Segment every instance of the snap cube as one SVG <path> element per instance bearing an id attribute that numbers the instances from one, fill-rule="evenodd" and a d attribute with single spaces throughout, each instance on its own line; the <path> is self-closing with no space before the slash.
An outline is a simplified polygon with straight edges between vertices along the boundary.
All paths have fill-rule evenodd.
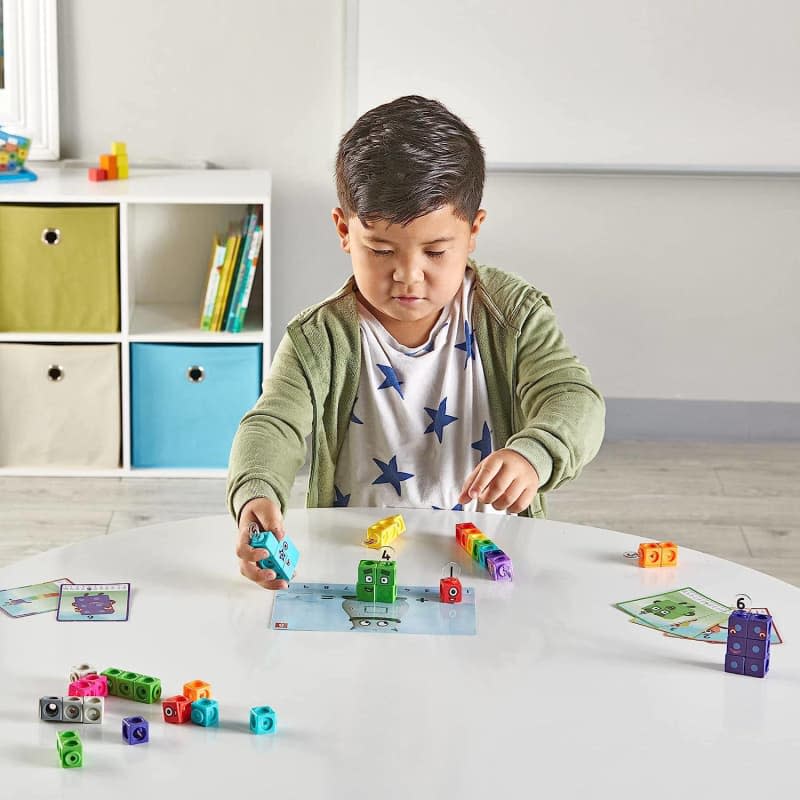
<path id="1" fill-rule="evenodd" d="M 731 613 L 728 622 L 728 636 L 746 639 L 748 626 L 751 616 L 749 611 L 738 610 Z"/>
<path id="2" fill-rule="evenodd" d="M 192 701 L 184 695 L 176 695 L 162 700 L 162 712 L 164 721 L 171 724 L 182 724 L 190 721 Z"/>
<path id="3" fill-rule="evenodd" d="M 69 682 L 75 682 L 90 675 L 97 675 L 97 670 L 89 664 L 79 664 L 71 667 L 69 678 Z"/>
<path id="4" fill-rule="evenodd" d="M 500 550 L 495 543 L 488 539 L 480 540 L 475 543 L 473 551 L 473 559 L 481 565 L 481 566 L 486 567 L 486 556 L 489 552 L 498 551 Z"/>
<path id="5" fill-rule="evenodd" d="M 638 548 L 638 563 L 640 567 L 648 568 L 661 566 L 661 551 L 658 543 L 641 543 Z"/>
<path id="6" fill-rule="evenodd" d="M 274 570 L 278 579 L 290 581 L 294 575 L 299 559 L 299 551 L 286 535 L 282 540 L 278 540 L 274 533 L 270 531 L 251 533 L 250 542 L 251 546 L 266 549 L 269 555 L 266 559 L 261 559 L 257 563 L 260 568 L 265 568 Z M 253 537 L 258 537 L 259 533 L 267 534 L 264 539 L 258 538 L 259 545 L 253 545 Z"/>
<path id="7" fill-rule="evenodd" d="M 376 571 L 375 602 L 390 604 L 395 602 L 396 598 L 396 562 L 392 561 L 379 562 Z"/>
<path id="8" fill-rule="evenodd" d="M 510 557 L 502 551 L 490 552 L 486 557 L 486 562 L 489 573 L 493 580 L 498 581 L 510 582 L 513 581 L 513 566 Z"/>
<path id="9" fill-rule="evenodd" d="M 747 627 L 747 639 L 758 639 L 769 642 L 772 626 L 772 617 L 769 615 L 751 612 Z"/>
<path id="10" fill-rule="evenodd" d="M 83 721 L 83 712 L 84 698 L 79 696 L 62 697 L 62 719 L 66 722 L 75 722 L 79 723 Z"/>
<path id="11" fill-rule="evenodd" d="M 371 602 L 376 600 L 377 570 L 380 562 L 372 560 L 360 560 L 358 567 L 358 571 L 356 589 L 357 599 L 364 602 Z"/>
<path id="12" fill-rule="evenodd" d="M 100 674 L 106 677 L 108 690 L 109 695 L 118 696 L 118 685 L 119 679 L 123 674 L 123 670 L 116 668 L 109 668 L 100 673 Z"/>
<path id="13" fill-rule="evenodd" d="M 730 673 L 739 674 L 744 674 L 745 664 L 745 658 L 741 655 L 734 655 L 730 653 L 726 653 L 725 662 L 725 671 Z"/>
<path id="14" fill-rule="evenodd" d="M 466 522 L 464 523 L 459 523 L 455 525 L 455 532 L 456 540 L 460 547 L 466 550 L 466 535 L 470 532 L 477 532 L 478 530 L 474 524 L 470 522 Z"/>
<path id="15" fill-rule="evenodd" d="M 149 722 L 142 717 L 138 716 L 122 718 L 122 737 L 125 742 L 130 745 L 135 745 L 149 742 Z"/>
<path id="16" fill-rule="evenodd" d="M 473 557 L 474 549 L 478 541 L 488 540 L 488 537 L 480 531 L 476 530 L 467 533 L 465 537 L 465 549 L 469 556 Z"/>
<path id="17" fill-rule="evenodd" d="M 68 730 L 57 733 L 57 752 L 62 768 L 75 768 L 82 767 L 83 763 L 83 755 L 82 744 L 79 736 L 75 731 Z"/>
<path id="18" fill-rule="evenodd" d="M 768 672 L 770 660 L 768 656 L 763 659 L 755 659 L 745 658 L 744 662 L 745 664 L 744 674 L 754 677 L 764 678 Z"/>
<path id="19" fill-rule="evenodd" d="M 63 702 L 61 697 L 49 696 L 40 697 L 39 703 L 40 719 L 47 721 L 62 721 Z"/>
<path id="20" fill-rule="evenodd" d="M 380 520 L 369 527 L 362 543 L 366 546 L 375 549 L 386 546 L 406 530 L 405 522 L 402 516 L 398 514 Z"/>
<path id="21" fill-rule="evenodd" d="M 158 702 L 161 697 L 162 689 L 160 680 L 151 676 L 141 675 L 134 681 L 133 688 L 133 698 L 139 702 L 150 703 Z"/>
<path id="22" fill-rule="evenodd" d="M 130 699 L 134 699 L 134 685 L 137 679 L 141 677 L 139 673 L 128 671 L 121 673 L 117 681 L 117 694 L 118 696 Z"/>
<path id="23" fill-rule="evenodd" d="M 182 694 L 191 702 L 197 701 L 197 700 L 211 697 L 211 685 L 205 681 L 199 680 L 194 680 L 184 684 Z"/>
<path id="24" fill-rule="evenodd" d="M 218 704 L 216 700 L 208 698 L 202 698 L 192 703 L 191 708 L 191 721 L 195 724 L 206 727 L 219 724 L 219 715 Z"/>
<path id="25" fill-rule="evenodd" d="M 462 600 L 462 586 L 460 580 L 456 577 L 445 577 L 440 579 L 440 601 L 443 603 L 460 603 Z"/>
<path id="26" fill-rule="evenodd" d="M 259 707 L 254 707 L 250 709 L 250 731 L 254 734 L 272 734 L 276 732 L 276 712 L 269 706 L 261 706 Z"/>
<path id="27" fill-rule="evenodd" d="M 728 672 L 762 678 L 768 673 L 770 662 L 770 641 L 772 626 L 772 619 L 770 615 L 737 609 L 730 614 L 728 622 L 728 636 L 724 669 Z"/>
<path id="28" fill-rule="evenodd" d="M 89 724 L 99 724 L 103 722 L 104 710 L 104 702 L 103 697 L 97 696 L 83 698 L 83 722 Z"/>
<path id="29" fill-rule="evenodd" d="M 69 684 L 68 689 L 68 694 L 71 696 L 77 696 L 81 697 L 88 696 L 95 696 L 96 688 L 95 684 L 91 681 L 87 679 L 81 679 Z"/>
<path id="30" fill-rule="evenodd" d="M 659 542 L 661 554 L 661 567 L 668 567 L 677 566 L 678 562 L 678 545 L 670 541 Z"/>

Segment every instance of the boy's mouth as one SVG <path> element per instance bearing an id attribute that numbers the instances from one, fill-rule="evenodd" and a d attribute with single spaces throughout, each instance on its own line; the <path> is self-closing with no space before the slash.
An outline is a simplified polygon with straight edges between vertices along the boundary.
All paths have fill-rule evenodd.
<path id="1" fill-rule="evenodd" d="M 395 296 L 394 299 L 400 302 L 405 303 L 412 303 L 423 299 L 416 296 Z"/>

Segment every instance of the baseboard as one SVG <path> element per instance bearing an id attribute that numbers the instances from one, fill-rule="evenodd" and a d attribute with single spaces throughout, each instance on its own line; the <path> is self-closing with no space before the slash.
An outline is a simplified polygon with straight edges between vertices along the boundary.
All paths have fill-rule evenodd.
<path id="1" fill-rule="evenodd" d="M 715 441 L 800 441 L 800 403 L 711 401 L 655 399 L 606 398 L 607 411 L 606 422 L 606 440 L 692 440 Z"/>

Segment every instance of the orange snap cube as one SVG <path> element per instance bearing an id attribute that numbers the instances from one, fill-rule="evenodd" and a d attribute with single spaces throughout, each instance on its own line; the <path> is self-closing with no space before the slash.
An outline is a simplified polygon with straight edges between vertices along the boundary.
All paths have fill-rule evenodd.
<path id="1" fill-rule="evenodd" d="M 638 548 L 639 564 L 640 567 L 661 567 L 661 546 L 657 543 L 641 543 Z"/>
<path id="2" fill-rule="evenodd" d="M 192 702 L 205 698 L 211 698 L 211 688 L 210 684 L 201 680 L 194 680 L 184 684 L 184 685 L 182 694 Z"/>
<path id="3" fill-rule="evenodd" d="M 661 553 L 661 566 L 664 567 L 677 566 L 678 560 L 678 546 L 673 542 L 669 541 L 659 542 L 659 546 Z"/>

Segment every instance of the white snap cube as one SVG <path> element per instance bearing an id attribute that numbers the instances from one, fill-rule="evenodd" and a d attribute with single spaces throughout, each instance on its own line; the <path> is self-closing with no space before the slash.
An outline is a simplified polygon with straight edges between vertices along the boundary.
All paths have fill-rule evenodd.
<path id="1" fill-rule="evenodd" d="M 95 723 L 99 724 L 103 722 L 104 704 L 103 697 L 97 696 L 88 696 L 83 698 L 83 721 L 88 724 Z"/>
<path id="2" fill-rule="evenodd" d="M 97 669 L 88 664 L 79 664 L 71 667 L 69 679 L 70 683 L 77 681 L 89 675 L 97 675 Z"/>
<path id="3" fill-rule="evenodd" d="M 62 697 L 62 720 L 66 722 L 75 722 L 79 723 L 83 721 L 83 713 L 84 703 L 82 697 L 74 696 Z"/>

